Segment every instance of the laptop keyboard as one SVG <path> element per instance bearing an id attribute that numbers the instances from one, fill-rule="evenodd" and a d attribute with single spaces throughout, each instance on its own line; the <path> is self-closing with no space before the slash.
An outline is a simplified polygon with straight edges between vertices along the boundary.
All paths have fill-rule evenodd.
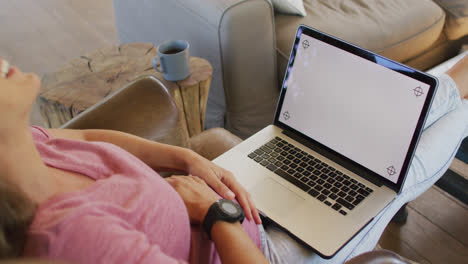
<path id="1" fill-rule="evenodd" d="M 367 186 L 350 177 L 344 173 L 334 168 L 287 142 L 286 140 L 276 137 L 248 155 L 248 157 L 295 185 L 310 195 L 343 215 L 347 215 L 347 210 L 352 210 L 364 200 L 373 190 Z"/>

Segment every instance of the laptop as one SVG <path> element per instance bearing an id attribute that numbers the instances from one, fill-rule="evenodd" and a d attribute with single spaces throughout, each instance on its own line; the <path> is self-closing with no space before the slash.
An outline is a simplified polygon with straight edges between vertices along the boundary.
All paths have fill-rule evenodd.
<path id="1" fill-rule="evenodd" d="M 231 171 L 242 185 L 251 193 L 254 202 L 263 215 L 270 219 L 325 258 L 331 258 L 397 196 L 403 185 L 429 109 L 438 84 L 436 78 L 304 25 L 300 25 L 296 34 L 282 86 L 273 124 L 266 127 L 214 160 L 215 163 Z"/>

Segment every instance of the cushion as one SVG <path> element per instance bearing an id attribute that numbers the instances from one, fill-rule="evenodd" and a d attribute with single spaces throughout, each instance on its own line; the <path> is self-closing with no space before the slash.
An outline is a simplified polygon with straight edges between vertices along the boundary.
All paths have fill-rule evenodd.
<path id="1" fill-rule="evenodd" d="M 449 40 L 455 40 L 460 38 L 468 34 L 468 0 L 433 0 L 438 4 L 446 11 L 446 22 L 444 30 Z"/>
<path id="2" fill-rule="evenodd" d="M 403 62 L 421 53 L 435 42 L 442 31 L 445 19 L 445 14 L 439 6 L 430 0 L 387 0 L 373 1 L 351 0 L 304 0 L 305 9 L 308 15 L 304 17 L 288 16 L 279 14 L 275 15 L 279 76 L 282 78 L 298 24 L 308 25 L 326 33 L 330 34 L 395 60 Z"/>
<path id="3" fill-rule="evenodd" d="M 298 15 L 303 17 L 306 16 L 306 12 L 304 8 L 303 1 L 304 0 L 271 0 L 272 3 L 276 12 L 286 14 L 294 15 Z"/>

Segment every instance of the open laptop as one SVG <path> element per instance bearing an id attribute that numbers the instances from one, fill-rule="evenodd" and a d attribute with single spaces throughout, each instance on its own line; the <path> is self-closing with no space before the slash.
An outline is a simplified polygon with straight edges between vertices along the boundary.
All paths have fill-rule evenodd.
<path id="1" fill-rule="evenodd" d="M 266 216 L 308 245 L 324 258 L 332 257 L 384 208 L 392 201 L 401 190 L 437 86 L 437 80 L 433 77 L 301 24 L 296 33 L 273 123 L 214 160 L 215 163 L 233 172 L 237 179 L 250 193 L 259 210 Z"/>

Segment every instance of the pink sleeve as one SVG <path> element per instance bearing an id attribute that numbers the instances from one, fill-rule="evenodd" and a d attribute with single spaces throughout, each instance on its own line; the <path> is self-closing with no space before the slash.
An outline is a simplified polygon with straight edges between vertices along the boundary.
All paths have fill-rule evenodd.
<path id="1" fill-rule="evenodd" d="M 33 137 L 34 141 L 44 142 L 50 139 L 51 137 L 47 130 L 43 128 L 36 126 L 31 126 L 30 129 L 31 133 Z"/>
<path id="2" fill-rule="evenodd" d="M 61 234 L 59 238 L 63 241 L 55 241 L 53 248 L 49 248 L 50 256 L 54 258 L 73 261 L 77 263 L 183 263 L 188 263 L 185 261 L 172 258 L 164 253 L 157 244 L 151 244 L 148 240 L 145 234 L 134 229 L 123 221 L 103 216 L 86 215 L 66 222 L 61 228 Z"/>

